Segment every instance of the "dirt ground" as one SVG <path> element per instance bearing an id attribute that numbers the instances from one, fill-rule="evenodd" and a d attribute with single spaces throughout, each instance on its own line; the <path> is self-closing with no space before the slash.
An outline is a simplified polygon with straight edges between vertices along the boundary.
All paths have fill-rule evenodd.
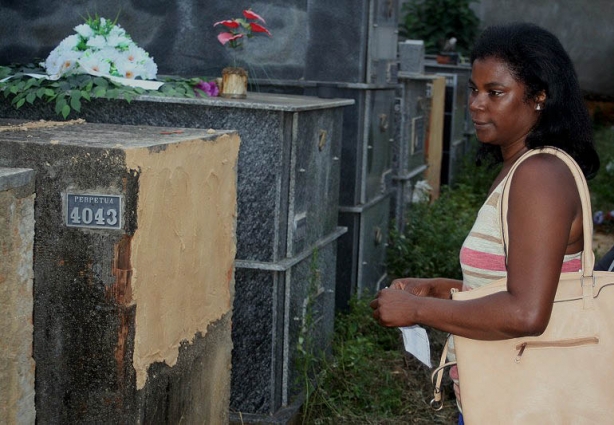
<path id="1" fill-rule="evenodd" d="M 596 252 L 596 259 L 600 258 L 604 254 L 614 245 L 614 233 L 609 233 L 595 232 L 593 239 L 593 248 Z"/>

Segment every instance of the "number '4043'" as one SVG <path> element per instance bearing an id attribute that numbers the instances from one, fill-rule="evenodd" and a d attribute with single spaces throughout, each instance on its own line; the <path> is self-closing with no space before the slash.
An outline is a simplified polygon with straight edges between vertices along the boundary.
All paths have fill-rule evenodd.
<path id="1" fill-rule="evenodd" d="M 73 224 L 83 224 L 88 225 L 93 224 L 103 226 L 112 226 L 116 225 L 118 221 L 117 210 L 111 209 L 105 211 L 102 207 L 95 210 L 87 207 L 81 209 L 75 206 L 70 213 L 70 219 Z"/>

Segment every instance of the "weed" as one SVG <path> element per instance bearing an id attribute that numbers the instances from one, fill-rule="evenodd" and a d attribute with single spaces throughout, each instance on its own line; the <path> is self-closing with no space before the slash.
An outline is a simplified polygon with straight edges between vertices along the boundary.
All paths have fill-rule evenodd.
<path id="1" fill-rule="evenodd" d="M 593 212 L 602 211 L 606 217 L 610 218 L 595 226 L 596 231 L 604 233 L 614 233 L 614 218 L 606 214 L 614 210 L 614 141 L 614 127 L 609 127 L 601 126 L 596 128 L 595 134 L 596 148 L 599 154 L 601 162 L 601 167 L 596 177 L 588 182 L 591 195 L 592 208 Z"/>
<path id="2" fill-rule="evenodd" d="M 447 403 L 443 410 L 436 412 L 428 404 L 432 395 L 432 388 L 430 384 L 430 369 L 403 352 L 399 329 L 381 328 L 371 317 L 370 300 L 353 298 L 350 302 L 350 309 L 337 315 L 333 345 L 333 360 L 324 363 L 319 378 L 320 385 L 311 393 L 309 405 L 303 412 L 303 424 L 438 424 L 449 424 L 454 422 L 457 415 L 454 403 Z M 440 333 L 431 332 L 435 353 L 439 353 L 445 336 Z M 450 388 L 446 393 L 451 394 Z"/>

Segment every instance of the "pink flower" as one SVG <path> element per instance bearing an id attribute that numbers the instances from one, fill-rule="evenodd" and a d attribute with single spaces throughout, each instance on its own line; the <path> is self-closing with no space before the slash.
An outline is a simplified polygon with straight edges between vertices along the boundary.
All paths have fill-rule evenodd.
<path id="1" fill-rule="evenodd" d="M 212 26 L 214 26 L 223 25 L 229 28 L 234 28 L 232 29 L 238 28 L 240 24 L 234 20 L 225 20 L 217 22 Z"/>
<path id="2" fill-rule="evenodd" d="M 250 23 L 250 28 L 252 32 L 259 32 L 269 34 L 267 35 L 271 36 L 271 33 L 264 27 L 256 23 Z"/>
<path id="3" fill-rule="evenodd" d="M 243 35 L 245 34 L 236 34 L 229 32 L 223 32 L 225 33 L 220 33 L 217 37 L 219 42 L 223 45 L 224 45 L 229 42 L 233 42 L 245 36 Z"/>
<path id="4" fill-rule="evenodd" d="M 200 96 L 200 92 L 197 90 L 201 90 L 204 92 L 210 97 L 214 97 L 218 96 L 219 92 L 219 89 L 214 81 L 208 82 L 202 81 L 202 80 L 197 84 L 196 84 L 194 88 L 195 89 L 194 91 L 197 96 Z"/>
<path id="5" fill-rule="evenodd" d="M 244 10 L 243 13 L 244 17 L 248 19 L 253 19 L 261 21 L 261 22 L 266 23 L 264 19 L 262 17 L 255 13 L 250 10 L 252 9 L 247 9 L 249 10 Z"/>

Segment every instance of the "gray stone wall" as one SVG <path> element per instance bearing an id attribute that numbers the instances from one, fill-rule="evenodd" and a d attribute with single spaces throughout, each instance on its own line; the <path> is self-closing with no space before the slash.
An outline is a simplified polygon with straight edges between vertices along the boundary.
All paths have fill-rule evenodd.
<path id="1" fill-rule="evenodd" d="M 559 38 L 574 62 L 581 86 L 586 92 L 614 97 L 614 80 L 612 72 L 614 65 L 614 2 L 609 0 L 482 0 L 472 4 L 473 9 L 481 20 L 482 27 L 498 24 L 520 21 L 531 22 L 540 25 L 554 33 Z M 399 0 L 403 4 L 409 0 Z M 399 19 L 403 18 L 402 12 Z"/>
<path id="2" fill-rule="evenodd" d="M 34 229 L 34 173 L 32 169 L 0 168 L 0 398 L 0 422 L 26 424 L 35 422 L 34 390 L 34 362 L 32 350 L 33 338 L 33 251 Z"/>
<path id="3" fill-rule="evenodd" d="M 385 43 L 385 35 L 394 36 L 397 0 L 337 0 L 332 3 L 326 0 L 268 0 L 242 3 L 229 0 L 183 0 L 171 2 L 162 0 L 90 0 L 61 2 L 57 0 L 33 0 L 26 2 L 0 2 L 0 64 L 40 62 L 64 38 L 74 33 L 74 27 L 82 23 L 85 17 L 97 14 L 109 19 L 117 18 L 119 23 L 139 46 L 148 51 L 158 65 L 160 74 L 213 77 L 219 76 L 224 67 L 237 64 L 247 69 L 252 79 L 317 79 L 331 81 L 365 82 L 365 67 L 376 66 L 385 63 L 369 64 L 366 57 L 369 53 L 375 59 L 394 59 L 396 42 Z M 249 39 L 243 38 L 243 50 L 234 50 L 220 44 L 216 38 L 221 28 L 214 28 L 213 23 L 223 20 L 242 17 L 242 10 L 250 8 L 264 18 L 272 37 L 260 33 Z M 368 37 L 377 38 L 381 44 L 368 47 Z M 371 15 L 376 15 L 377 26 L 368 24 Z M 386 22 L 381 16 L 387 16 L 391 22 Z M 381 75 L 390 71 L 382 69 Z M 374 49 L 380 52 L 367 52 Z"/>
<path id="4" fill-rule="evenodd" d="M 2 2 L 0 8 L 0 65 L 17 62 L 26 63 L 43 58 L 64 38 L 73 33 L 74 26 L 82 23 L 84 16 L 97 14 L 113 19 L 117 16 L 119 22 L 139 45 L 147 50 L 158 64 L 160 73 L 188 76 L 217 76 L 224 66 L 233 62 L 231 52 L 216 41 L 217 30 L 211 25 L 218 20 L 240 17 L 243 8 L 250 7 L 264 17 L 274 37 L 260 36 L 249 39 L 249 47 L 235 58 L 247 67 L 252 75 L 261 78 L 298 79 L 302 77 L 308 58 L 319 58 L 318 51 L 309 51 L 311 39 L 324 31 L 328 31 L 327 41 L 333 49 L 335 43 L 343 42 L 346 27 L 355 21 L 355 8 L 348 4 L 348 13 L 338 17 L 338 29 L 335 22 L 309 22 L 309 11 L 324 0 L 265 0 L 241 5 L 231 0 L 182 0 L 171 2 L 160 0 L 85 0 L 81 1 L 34 0 L 25 2 Z M 614 96 L 614 80 L 610 76 L 614 61 L 614 2 L 609 0 L 482 0 L 473 6 L 484 25 L 523 20 L 539 24 L 554 32 L 561 40 L 575 62 L 582 87 L 587 91 Z"/>
<path id="5" fill-rule="evenodd" d="M 212 0 L 85 0 L 81 1 L 34 0 L 25 2 L 0 2 L 0 65 L 15 63 L 30 63 L 45 58 L 60 41 L 74 33 L 73 28 L 84 22 L 84 17 L 97 15 L 110 19 L 117 18 L 119 23 L 139 46 L 148 51 L 159 67 L 159 74 L 208 77 L 220 75 L 221 69 L 237 60 L 248 68 L 252 74 L 260 77 L 299 78 L 305 65 L 308 33 L 307 22 L 307 0 L 272 0 L 241 3 L 229 0 L 222 1 Z M 248 47 L 233 57 L 231 50 L 224 47 L 217 40 L 218 29 L 213 27 L 214 23 L 221 20 L 242 17 L 242 9 L 251 8 L 266 20 L 266 26 L 274 36 L 259 35 L 247 41 Z"/>

